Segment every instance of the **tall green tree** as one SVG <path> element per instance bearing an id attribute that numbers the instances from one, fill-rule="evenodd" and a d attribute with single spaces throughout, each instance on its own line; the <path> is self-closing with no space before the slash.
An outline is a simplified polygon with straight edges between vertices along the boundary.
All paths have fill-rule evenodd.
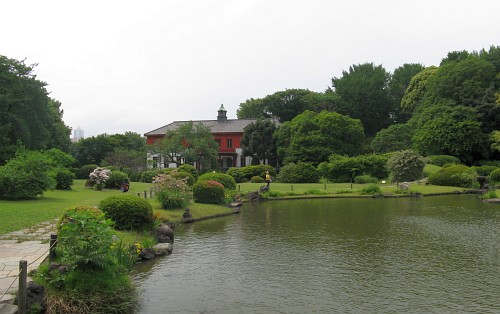
<path id="1" fill-rule="evenodd" d="M 375 153 L 385 153 L 403 150 L 412 149 L 412 140 L 414 133 L 414 129 L 408 124 L 394 124 L 385 129 L 383 129 L 376 134 L 370 145 L 370 146 Z"/>
<path id="2" fill-rule="evenodd" d="M 403 110 L 401 106 L 401 102 L 406 90 L 409 85 L 411 80 L 414 76 L 426 68 L 420 64 L 402 64 L 404 65 L 395 69 L 389 81 L 388 86 L 390 96 L 394 104 L 394 110 L 391 116 L 392 122 L 397 123 L 404 123 L 412 116 Z"/>
<path id="3" fill-rule="evenodd" d="M 351 66 L 348 71 L 343 71 L 342 77 L 336 77 L 332 78 L 332 88 L 340 98 L 339 101 L 338 112 L 356 119 L 360 119 L 363 125 L 366 136 L 374 136 L 378 131 L 391 124 L 390 116 L 394 109 L 394 102 L 392 101 L 388 92 L 388 83 L 391 75 L 380 65 L 376 66 L 372 63 L 365 63 Z"/>
<path id="4" fill-rule="evenodd" d="M 34 150 L 56 148 L 67 151 L 70 142 L 69 137 L 70 129 L 62 122 L 62 111 L 59 103 L 49 98 L 45 83 L 37 79 L 34 73 L 35 65 L 27 65 L 23 62 L 0 55 L 0 163 L 14 156 L 15 151 L 20 147 Z"/>
<path id="5" fill-rule="evenodd" d="M 271 165 L 275 166 L 277 161 L 277 152 L 276 141 L 273 137 L 273 135 L 277 129 L 276 124 L 273 120 L 269 119 L 259 120 L 245 127 L 243 136 L 241 140 L 241 144 L 243 149 L 243 156 L 251 156 L 257 159 L 262 160 L 267 159 Z"/>
<path id="6" fill-rule="evenodd" d="M 277 130 L 275 135 L 279 149 L 278 153 L 285 164 L 292 162 L 309 162 L 317 164 L 328 159 L 331 154 L 339 154 L 352 156 L 361 152 L 361 147 L 364 140 L 364 134 L 362 125 L 360 121 L 334 112 L 323 111 L 319 113 L 311 111 L 306 111 L 296 117 L 291 121 L 286 122 Z"/>
<path id="7" fill-rule="evenodd" d="M 169 162 L 174 162 L 178 164 L 182 162 L 186 164 L 191 164 L 196 162 L 202 169 L 214 169 L 217 167 L 218 153 L 218 144 L 214 139 L 209 128 L 200 123 L 194 123 L 191 121 L 182 125 L 176 130 L 167 133 L 162 141 L 162 153 L 164 158 L 166 157 Z"/>

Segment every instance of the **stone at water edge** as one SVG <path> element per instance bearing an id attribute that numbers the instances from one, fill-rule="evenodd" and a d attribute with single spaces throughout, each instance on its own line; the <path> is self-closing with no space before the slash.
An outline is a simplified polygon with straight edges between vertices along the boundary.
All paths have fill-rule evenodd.
<path id="1" fill-rule="evenodd" d="M 173 247 L 171 243 L 159 243 L 155 245 L 154 245 L 152 249 L 154 250 L 156 256 L 165 255 L 172 252 Z"/>

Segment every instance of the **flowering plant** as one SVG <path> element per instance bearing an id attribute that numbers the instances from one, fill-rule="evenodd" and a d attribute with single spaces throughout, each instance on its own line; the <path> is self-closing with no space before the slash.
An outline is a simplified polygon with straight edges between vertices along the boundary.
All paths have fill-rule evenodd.
<path id="1" fill-rule="evenodd" d="M 187 178 L 176 178 L 168 174 L 161 173 L 153 178 L 153 183 L 158 187 L 158 191 L 156 194 L 156 196 L 159 201 L 164 209 L 180 208 L 188 204 L 192 196 L 192 192 L 190 187 L 187 183 Z"/>
<path id="2" fill-rule="evenodd" d="M 111 172 L 110 170 L 98 167 L 99 168 L 94 169 L 92 173 L 89 174 L 89 178 L 97 184 L 100 185 L 107 181 L 109 179 Z"/>

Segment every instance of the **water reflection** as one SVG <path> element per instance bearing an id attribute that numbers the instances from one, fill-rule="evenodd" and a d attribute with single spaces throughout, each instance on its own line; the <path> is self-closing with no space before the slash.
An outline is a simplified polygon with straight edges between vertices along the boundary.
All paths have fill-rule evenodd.
<path id="1" fill-rule="evenodd" d="M 471 195 L 412 199 L 331 199 L 266 202 L 258 204 L 245 204 L 241 214 L 213 220 L 199 222 L 177 229 L 174 254 L 141 267 L 135 279 L 143 295 L 141 302 L 141 313 L 240 313 L 365 312 L 464 312 L 493 313 L 499 311 L 499 262 L 498 258 L 499 220 L 499 207 L 492 204 L 484 204 Z"/>

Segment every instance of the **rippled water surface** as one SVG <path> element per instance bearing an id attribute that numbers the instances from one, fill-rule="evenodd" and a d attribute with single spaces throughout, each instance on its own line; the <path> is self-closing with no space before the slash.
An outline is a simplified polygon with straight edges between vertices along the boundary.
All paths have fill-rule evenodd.
<path id="1" fill-rule="evenodd" d="M 241 214 L 205 221 L 177 228 L 173 254 L 138 266 L 135 280 L 141 294 L 140 313 L 400 313 L 500 313 L 500 205 L 483 203 L 473 196 L 446 196 L 442 197 L 388 199 L 323 199 L 267 202 L 243 205 Z"/>

